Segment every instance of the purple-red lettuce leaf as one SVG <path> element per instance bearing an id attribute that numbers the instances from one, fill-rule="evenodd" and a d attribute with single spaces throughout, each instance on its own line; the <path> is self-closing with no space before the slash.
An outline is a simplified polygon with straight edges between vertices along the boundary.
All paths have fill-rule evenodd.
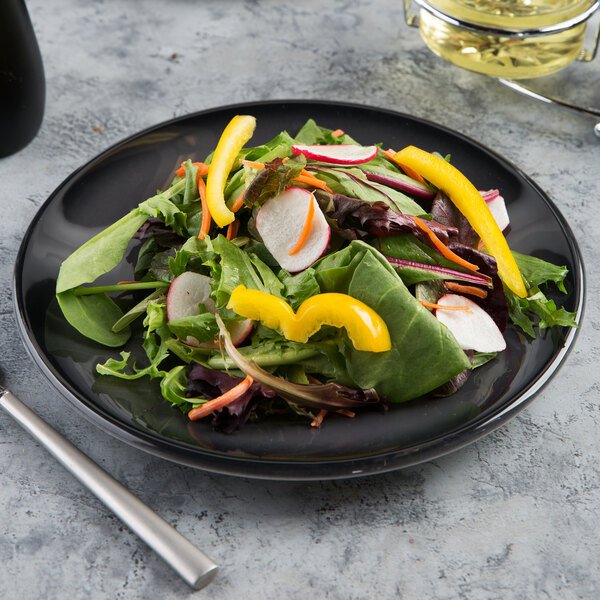
<path id="1" fill-rule="evenodd" d="M 395 175 L 384 174 L 372 172 L 366 169 L 362 169 L 369 181 L 380 184 L 405 193 L 420 199 L 431 200 L 434 196 L 434 194 L 428 187 L 413 180 L 407 176 L 399 173 Z"/>
<path id="2" fill-rule="evenodd" d="M 492 318 L 502 333 L 505 331 L 508 320 L 508 305 L 502 281 L 498 274 L 496 260 L 490 255 L 483 253 L 468 246 L 455 242 L 448 243 L 448 248 L 462 258 L 479 267 L 477 272 L 491 277 L 493 288 L 489 290 L 486 298 L 480 298 L 469 295 L 469 298 L 483 308 Z"/>
<path id="3" fill-rule="evenodd" d="M 398 213 L 393 210 L 384 202 L 369 203 L 337 193 L 332 195 L 322 191 L 316 191 L 315 196 L 321 209 L 338 235 L 350 240 L 363 238 L 368 234 L 383 237 L 396 236 L 403 233 L 410 233 L 423 240 L 428 239 L 426 234 L 416 223 L 412 216 Z M 428 226 L 444 243 L 448 243 L 449 237 L 458 233 L 455 228 L 439 224 L 434 221 L 428 221 Z"/>
<path id="4" fill-rule="evenodd" d="M 261 206 L 269 199 L 275 197 L 292 185 L 292 181 L 300 175 L 306 163 L 306 159 L 302 156 L 290 159 L 284 163 L 281 158 L 277 158 L 269 162 L 264 163 L 264 168 L 258 172 L 256 176 L 248 186 L 243 197 L 245 205 L 249 207 L 257 206 Z"/>
<path id="5" fill-rule="evenodd" d="M 397 270 L 406 285 L 410 285 L 425 281 L 436 280 L 457 280 L 473 284 L 486 286 L 492 288 L 491 277 L 473 271 L 465 272 L 440 266 L 421 263 L 386 256 L 386 258 Z"/>
<path id="6" fill-rule="evenodd" d="M 212 425 L 215 430 L 225 433 L 231 433 L 244 425 L 252 412 L 263 398 L 274 398 L 276 393 L 255 381 L 242 395 L 225 407 L 213 412 L 213 418 Z M 186 396 L 190 398 L 203 397 L 209 400 L 220 396 L 242 382 L 242 378 L 220 371 L 208 368 L 195 362 L 191 367 L 188 374 L 188 387 Z"/>
<path id="7" fill-rule="evenodd" d="M 454 227 L 458 230 L 458 235 L 456 241 L 473 248 L 477 248 L 480 238 L 468 221 L 449 198 L 447 195 L 439 190 L 432 204 L 431 213 L 434 220 L 447 226 Z"/>

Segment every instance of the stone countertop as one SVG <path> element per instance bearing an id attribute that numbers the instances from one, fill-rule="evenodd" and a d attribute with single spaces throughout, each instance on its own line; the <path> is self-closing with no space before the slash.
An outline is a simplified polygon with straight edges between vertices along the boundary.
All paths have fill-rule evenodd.
<path id="1" fill-rule="evenodd" d="M 532 405 L 503 427 L 461 451 L 414 468 L 362 479 L 304 484 L 254 481 L 194 471 L 151 456 L 112 438 L 83 419 L 54 392 L 27 356 L 16 329 L 9 292 L 0 298 L 0 343 L 7 386 L 57 429 L 222 565 L 219 576 L 207 589 L 195 593 L 9 418 L 0 411 L 0 597 L 8 599 L 60 598 L 167 599 L 192 596 L 211 599 L 328 598 L 339 600 L 375 598 L 440 599 L 592 598 L 600 596 L 598 378 L 600 307 L 589 300 L 583 328 L 564 368 Z M 30 220 L 50 193 L 72 171 L 115 142 L 152 124 L 194 111 L 230 103 L 278 98 L 343 100 L 398 110 L 441 123 L 484 143 L 518 165 L 548 193 L 571 225 L 588 267 L 588 299 L 596 298 L 600 250 L 594 225 L 600 217 L 600 141 L 593 134 L 591 120 L 533 102 L 484 77 L 451 66 L 427 51 L 416 30 L 405 26 L 401 2 L 324 0 L 286 3 L 273 0 L 139 1 L 29 0 L 28 5 L 44 58 L 47 82 L 46 114 L 39 135 L 24 151 L 0 161 L 0 202 L 5 215 L 0 266 L 7 289 L 18 247 Z M 589 67 L 590 86 L 600 83 L 600 65 L 598 60 Z"/>

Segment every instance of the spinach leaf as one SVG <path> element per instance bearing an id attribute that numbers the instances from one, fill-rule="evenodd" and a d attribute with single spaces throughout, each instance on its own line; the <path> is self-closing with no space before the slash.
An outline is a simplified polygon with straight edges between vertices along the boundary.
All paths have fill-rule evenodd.
<path id="1" fill-rule="evenodd" d="M 354 241 L 346 248 L 316 264 L 317 279 L 323 292 L 335 292 L 346 293 L 364 302 L 379 314 L 387 324 L 392 342 L 392 349 L 384 353 L 374 353 L 358 351 L 348 344 L 346 348 L 347 370 L 357 386 L 364 389 L 374 387 L 380 395 L 392 402 L 402 402 L 419 396 L 436 388 L 454 376 L 471 366 L 467 356 L 449 331 L 413 297 L 383 256 L 370 246 L 360 241 Z"/>
<path id="2" fill-rule="evenodd" d="M 84 336 L 109 347 L 117 347 L 123 345 L 129 338 L 131 334 L 130 328 L 126 325 L 117 332 L 112 331 L 113 324 L 123 318 L 123 311 L 105 294 L 98 294 L 82 296 L 75 295 L 71 289 L 57 294 L 57 299 L 62 312 L 67 321 Z"/>
<path id="3" fill-rule="evenodd" d="M 298 132 L 295 139 L 295 143 L 310 145 L 319 144 L 325 144 L 329 145 L 338 144 L 358 144 L 355 140 L 345 133 L 335 138 L 332 134 L 333 130 L 317 125 L 313 119 L 309 119 Z"/>
<path id="4" fill-rule="evenodd" d="M 56 289 L 57 294 L 78 286 L 84 283 L 89 283 L 116 267 L 122 259 L 132 237 L 146 220 L 146 216 L 133 210 L 85 243 L 69 256 L 62 264 L 57 278 Z"/>

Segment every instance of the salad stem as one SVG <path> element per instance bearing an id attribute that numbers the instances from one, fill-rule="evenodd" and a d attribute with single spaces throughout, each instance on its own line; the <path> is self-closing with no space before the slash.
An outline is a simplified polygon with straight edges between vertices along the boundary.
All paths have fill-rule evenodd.
<path id="1" fill-rule="evenodd" d="M 90 295 L 104 293 L 141 290 L 148 289 L 156 289 L 169 287 L 170 283 L 159 281 L 155 281 L 151 282 L 132 282 L 102 286 L 86 287 L 80 287 L 72 291 L 74 295 L 79 296 Z"/>

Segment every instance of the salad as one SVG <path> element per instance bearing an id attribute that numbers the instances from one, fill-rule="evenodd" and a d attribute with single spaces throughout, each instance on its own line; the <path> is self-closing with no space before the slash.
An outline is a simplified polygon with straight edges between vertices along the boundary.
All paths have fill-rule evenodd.
<path id="1" fill-rule="evenodd" d="M 144 376 L 159 380 L 163 397 L 193 420 L 210 418 L 213 428 L 230 434 L 250 420 L 284 412 L 299 415 L 315 427 L 331 414 L 351 419 L 362 409 L 404 402 L 427 394 L 452 395 L 474 371 L 506 349 L 505 328 L 515 326 L 531 338 L 552 327 L 576 327 L 575 317 L 546 295 L 551 286 L 565 294 L 566 268 L 509 250 L 504 234 L 511 226 L 500 190 L 478 190 L 451 163 L 451 158 L 410 146 L 398 152 L 375 145 L 362 146 L 343 131 L 323 128 L 310 119 L 294 136 L 284 131 L 260 147 L 247 145 L 257 124 L 253 116 L 239 115 L 227 125 L 215 149 L 201 162 L 186 161 L 175 171 L 171 186 L 146 200 L 79 248 L 62 263 L 56 285 L 57 300 L 66 320 L 83 335 L 109 348 L 128 347 L 96 367 L 99 374 L 133 381 Z M 95 285 L 97 278 L 110 279 L 110 273 L 124 258 L 134 265 L 134 280 Z"/>

